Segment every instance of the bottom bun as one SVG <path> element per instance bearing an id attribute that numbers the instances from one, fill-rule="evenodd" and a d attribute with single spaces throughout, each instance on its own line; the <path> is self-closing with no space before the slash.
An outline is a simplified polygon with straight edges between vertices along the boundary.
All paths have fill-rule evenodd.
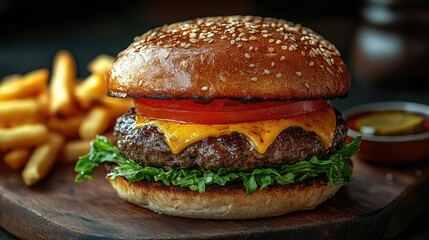
<path id="1" fill-rule="evenodd" d="M 190 218 L 211 219 L 248 219 L 269 217 L 282 215 L 294 211 L 312 209 L 332 196 L 340 189 L 340 185 L 331 186 L 326 178 L 317 178 L 305 181 L 300 183 L 282 186 L 271 186 L 266 189 L 258 190 L 250 195 L 246 195 L 245 189 L 242 185 L 234 184 L 225 187 L 217 186 L 210 186 L 206 187 L 206 192 L 202 193 L 185 188 L 172 186 L 169 187 L 157 182 L 143 182 L 128 184 L 128 181 L 122 177 L 116 177 L 115 180 L 108 178 L 109 182 L 117 192 L 120 198 L 137 205 L 151 210 L 160 214 Z"/>

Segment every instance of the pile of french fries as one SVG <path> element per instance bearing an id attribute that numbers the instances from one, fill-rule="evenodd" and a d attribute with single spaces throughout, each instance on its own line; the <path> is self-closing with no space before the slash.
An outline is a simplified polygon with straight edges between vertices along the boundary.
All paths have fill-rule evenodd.
<path id="1" fill-rule="evenodd" d="M 90 141 L 100 134 L 110 137 L 116 119 L 132 106 L 132 101 L 128 99 L 113 98 L 106 96 L 107 88 L 105 75 L 109 70 L 114 61 L 113 57 L 102 54 L 93 59 L 87 66 L 91 74 L 84 79 L 78 79 L 75 59 L 69 51 L 61 50 L 56 53 L 51 70 L 47 69 L 40 69 L 21 75 L 15 74 L 4 77 L 0 82 L 0 158 L 11 168 L 17 171 L 21 171 L 23 181 L 27 186 L 31 186 L 47 176 L 52 170 L 56 163 L 75 163 L 79 157 L 87 153 L 90 149 Z"/>

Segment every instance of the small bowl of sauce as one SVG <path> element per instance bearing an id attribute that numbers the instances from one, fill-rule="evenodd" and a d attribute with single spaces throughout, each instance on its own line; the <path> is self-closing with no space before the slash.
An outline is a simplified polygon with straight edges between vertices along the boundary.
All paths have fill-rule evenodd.
<path id="1" fill-rule="evenodd" d="M 398 164 L 410 164 L 419 162 L 425 160 L 429 160 L 429 106 L 423 104 L 408 102 L 376 102 L 356 106 L 343 112 L 343 115 L 349 127 L 348 137 L 352 139 L 358 136 L 362 136 L 360 150 L 356 156 L 360 159 L 368 162 L 397 165 Z"/>

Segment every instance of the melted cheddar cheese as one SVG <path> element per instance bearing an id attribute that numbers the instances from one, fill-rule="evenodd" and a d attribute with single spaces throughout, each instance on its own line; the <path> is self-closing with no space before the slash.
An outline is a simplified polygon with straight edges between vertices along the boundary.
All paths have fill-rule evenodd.
<path id="1" fill-rule="evenodd" d="M 208 137 L 218 137 L 222 135 L 228 135 L 234 132 L 240 133 L 246 136 L 256 151 L 263 154 L 274 141 L 281 132 L 291 126 L 297 126 L 302 128 L 307 131 L 311 131 L 317 134 L 322 144 L 325 148 L 329 148 L 332 144 L 336 125 L 336 119 L 334 111 L 331 105 L 327 107 L 311 113 L 300 115 L 285 119 L 270 120 L 244 123 L 222 124 L 211 125 L 182 123 L 161 120 L 151 119 L 137 115 L 136 128 L 151 124 L 157 126 L 160 131 L 164 133 L 167 143 L 174 154 L 180 153 L 184 149 L 191 144 Z"/>

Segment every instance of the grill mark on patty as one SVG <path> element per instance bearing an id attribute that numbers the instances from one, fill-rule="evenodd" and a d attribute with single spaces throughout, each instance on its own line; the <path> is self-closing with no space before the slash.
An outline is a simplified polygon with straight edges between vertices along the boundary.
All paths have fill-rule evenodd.
<path id="1" fill-rule="evenodd" d="M 312 156 L 316 156 L 320 159 L 325 157 L 337 149 L 341 147 L 346 138 L 347 126 L 340 113 L 336 110 L 336 126 L 333 144 L 329 149 L 324 149 L 315 132 L 308 132 L 299 127 L 293 126 L 283 130 L 269 147 L 265 154 L 258 153 L 252 146 L 245 136 L 239 133 L 234 133 L 217 137 L 209 137 L 192 144 L 177 154 L 173 154 L 166 142 L 164 134 L 158 130 L 157 126 L 149 125 L 135 129 L 135 109 L 131 108 L 127 113 L 118 118 L 114 130 L 114 135 L 119 149 L 127 158 L 135 160 L 138 164 L 162 167 L 167 170 L 171 168 L 176 169 L 190 169 L 194 168 L 203 169 L 217 170 L 223 166 L 229 171 L 249 172 L 256 168 L 264 168 L 269 167 L 276 168 L 286 164 L 310 159 Z"/>

